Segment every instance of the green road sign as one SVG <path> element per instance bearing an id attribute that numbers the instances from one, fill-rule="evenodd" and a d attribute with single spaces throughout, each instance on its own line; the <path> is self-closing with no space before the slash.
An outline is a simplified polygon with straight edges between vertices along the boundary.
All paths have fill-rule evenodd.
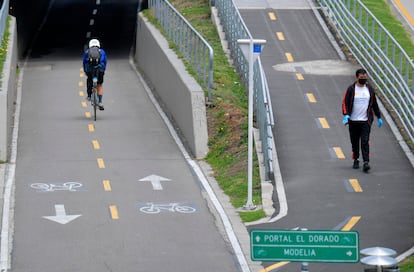
<path id="1" fill-rule="evenodd" d="M 314 262 L 354 263 L 359 261 L 359 240 L 358 233 L 354 231 L 314 231 L 308 230 L 304 231 L 274 230 L 252 230 L 250 234 L 251 258 L 254 261 L 281 261 Z"/>

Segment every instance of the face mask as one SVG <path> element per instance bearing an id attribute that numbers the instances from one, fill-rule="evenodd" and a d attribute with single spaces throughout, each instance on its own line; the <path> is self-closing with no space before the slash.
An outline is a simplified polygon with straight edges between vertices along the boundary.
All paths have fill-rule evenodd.
<path id="1" fill-rule="evenodd" d="M 358 83 L 362 85 L 365 85 L 367 81 L 367 79 L 358 79 Z"/>

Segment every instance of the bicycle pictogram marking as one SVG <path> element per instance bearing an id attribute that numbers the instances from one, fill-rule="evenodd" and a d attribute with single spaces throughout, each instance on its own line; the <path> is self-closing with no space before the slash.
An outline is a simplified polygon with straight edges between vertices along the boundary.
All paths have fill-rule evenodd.
<path id="1" fill-rule="evenodd" d="M 148 202 L 141 206 L 139 210 L 144 213 L 149 214 L 157 214 L 163 211 L 172 212 L 183 213 L 187 214 L 196 212 L 196 208 L 195 208 L 190 205 L 186 205 L 182 203 L 176 202 L 164 203 L 160 203 Z"/>
<path id="2" fill-rule="evenodd" d="M 81 188 L 83 186 L 82 183 L 76 182 L 67 182 L 63 183 L 34 183 L 30 185 L 30 187 L 37 190 L 38 191 L 45 192 L 64 191 L 71 191 L 69 192 L 81 191 L 77 188 Z"/>

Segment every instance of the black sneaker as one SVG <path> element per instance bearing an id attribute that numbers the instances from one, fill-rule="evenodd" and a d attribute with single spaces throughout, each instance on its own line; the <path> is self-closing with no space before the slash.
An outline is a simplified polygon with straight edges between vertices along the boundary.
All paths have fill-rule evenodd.
<path id="1" fill-rule="evenodd" d="M 353 165 L 353 169 L 358 169 L 359 167 L 359 160 L 357 159 L 355 159 Z"/>
<path id="2" fill-rule="evenodd" d="M 363 170 L 364 172 L 368 172 L 370 170 L 370 166 L 368 161 L 367 161 L 365 162 L 364 162 L 363 166 Z"/>
<path id="3" fill-rule="evenodd" d="M 104 110 L 104 107 L 102 103 L 99 103 L 98 106 L 101 111 Z"/>

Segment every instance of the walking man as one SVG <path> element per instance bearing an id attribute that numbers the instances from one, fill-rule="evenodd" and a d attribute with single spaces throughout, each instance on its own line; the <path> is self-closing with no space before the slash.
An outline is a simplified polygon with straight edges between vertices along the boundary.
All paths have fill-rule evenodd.
<path id="1" fill-rule="evenodd" d="M 378 125 L 381 129 L 382 124 L 381 113 L 378 106 L 375 93 L 373 88 L 367 81 L 368 76 L 366 70 L 362 69 L 358 69 L 356 72 L 356 81 L 347 88 L 344 95 L 342 103 L 343 123 L 345 125 L 349 124 L 349 131 L 352 148 L 353 168 L 358 170 L 359 166 L 360 146 L 361 147 L 363 162 L 363 171 L 367 173 L 370 169 L 369 160 L 369 141 L 371 126 L 374 119 L 374 113 L 377 118 Z"/>

